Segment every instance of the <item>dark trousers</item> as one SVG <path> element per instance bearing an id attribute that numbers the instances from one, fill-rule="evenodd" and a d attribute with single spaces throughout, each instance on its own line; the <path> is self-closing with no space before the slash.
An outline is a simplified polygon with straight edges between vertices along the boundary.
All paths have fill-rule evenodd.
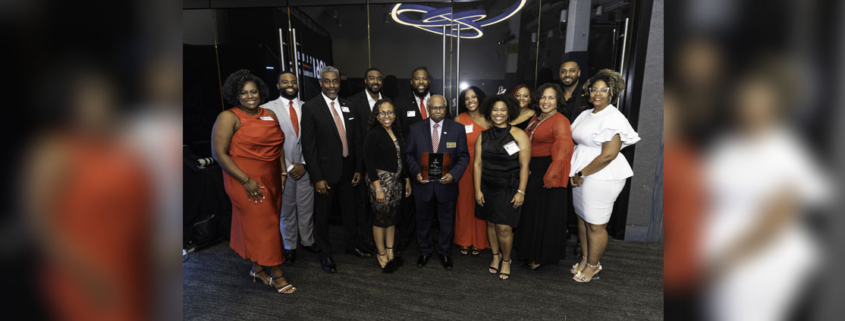
<path id="1" fill-rule="evenodd" d="M 360 182 L 355 188 L 356 195 L 355 200 L 356 218 L 358 230 L 359 242 L 358 244 L 369 244 L 374 242 L 373 232 L 372 234 L 373 219 L 374 215 L 369 200 L 368 189 L 366 177 L 366 173 L 360 173 L 362 174 Z"/>
<path id="2" fill-rule="evenodd" d="M 398 223 L 395 227 L 399 230 L 396 235 L 397 241 L 401 242 L 407 245 L 413 242 L 416 237 L 416 205 L 414 196 L 413 194 L 408 197 L 402 199 L 400 205 L 399 212 L 396 214 L 400 216 L 397 219 Z"/>
<path id="3" fill-rule="evenodd" d="M 429 255 L 435 250 L 431 235 L 432 225 L 432 221 L 436 215 L 439 224 L 439 236 L 436 250 L 439 255 L 451 256 L 451 250 L 454 234 L 455 210 L 455 201 L 438 202 L 436 196 L 429 201 L 423 201 L 416 198 L 417 218 L 417 239 L 418 245 L 421 255 Z"/>
<path id="4" fill-rule="evenodd" d="M 346 158 L 343 163 L 343 167 L 340 180 L 334 184 L 329 184 L 328 194 L 320 194 L 315 192 L 314 207 L 314 230 L 315 240 L 321 252 L 321 257 L 332 255 L 332 248 L 329 236 L 329 217 L 332 212 L 332 207 L 333 201 L 337 198 L 340 207 L 344 234 L 345 244 L 347 248 L 354 248 L 358 243 L 357 223 L 354 199 L 355 195 L 355 190 L 351 183 L 354 172 L 354 163 L 351 158 Z"/>

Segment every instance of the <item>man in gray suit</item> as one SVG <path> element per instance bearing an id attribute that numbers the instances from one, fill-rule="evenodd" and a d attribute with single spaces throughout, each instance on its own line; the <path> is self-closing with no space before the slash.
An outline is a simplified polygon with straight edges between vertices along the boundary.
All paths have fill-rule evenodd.
<path id="1" fill-rule="evenodd" d="M 297 98 L 298 90 L 297 80 L 294 74 L 289 72 L 284 72 L 279 75 L 276 85 L 281 94 L 279 98 L 260 106 L 275 112 L 285 136 L 284 144 L 285 162 L 289 175 L 284 189 L 281 214 L 280 228 L 284 244 L 286 261 L 284 265 L 292 265 L 295 261 L 297 245 L 297 239 L 301 237 L 303 248 L 313 253 L 318 251 L 314 244 L 313 227 L 313 210 L 314 190 L 306 171 L 300 143 L 300 123 L 302 102 Z"/>

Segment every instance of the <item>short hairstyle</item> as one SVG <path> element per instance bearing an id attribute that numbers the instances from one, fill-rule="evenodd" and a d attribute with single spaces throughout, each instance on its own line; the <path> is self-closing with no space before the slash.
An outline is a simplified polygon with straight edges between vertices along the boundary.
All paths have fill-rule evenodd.
<path id="1" fill-rule="evenodd" d="M 258 88 L 259 92 L 259 100 L 262 104 L 269 96 L 269 89 L 262 79 L 254 75 L 247 69 L 241 69 L 229 75 L 223 85 L 222 91 L 225 101 L 233 106 L 237 106 L 240 104 L 239 99 L 239 92 L 247 82 L 254 82 Z"/>
<path id="2" fill-rule="evenodd" d="M 576 61 L 572 59 L 568 59 L 561 62 L 560 66 L 562 67 L 562 65 L 568 62 L 570 62 L 575 63 L 579 70 L 581 69 L 581 68 L 580 64 Z"/>
<path id="3" fill-rule="evenodd" d="M 481 104 L 486 97 L 485 93 L 481 89 L 476 86 L 471 86 L 460 93 L 458 100 L 458 114 L 463 113 L 468 111 L 465 101 L 468 91 L 471 90 L 476 94 L 479 104 L 479 109 Z"/>
<path id="4" fill-rule="evenodd" d="M 487 120 L 490 121 L 492 120 L 491 116 L 493 107 L 496 103 L 501 101 L 505 103 L 507 107 L 508 118 L 508 122 L 512 121 L 518 117 L 520 113 L 519 104 L 516 98 L 511 95 L 503 94 L 498 94 L 493 96 L 487 97 L 483 102 L 480 108 L 482 113 Z"/>
<path id="5" fill-rule="evenodd" d="M 377 72 L 384 74 L 377 68 L 374 67 L 367 69 L 364 74 L 363 78 L 365 79 L 367 78 L 367 74 L 371 71 L 379 71 Z"/>
<path id="6" fill-rule="evenodd" d="M 333 66 L 326 66 L 322 68 L 320 72 L 320 79 L 322 79 L 324 74 L 329 73 L 335 73 L 339 79 L 341 75 L 338 69 L 339 68 L 337 68 Z"/>
<path id="7" fill-rule="evenodd" d="M 559 85 L 555 83 L 545 83 L 538 88 L 536 92 L 535 96 L 538 102 L 542 96 L 544 91 L 549 88 L 551 88 L 555 91 L 557 104 L 556 109 L 562 112 L 565 105 L 564 96 L 563 92 Z"/>
<path id="8" fill-rule="evenodd" d="M 530 98 L 529 105 L 528 107 L 536 112 L 538 111 L 537 105 L 535 99 L 535 95 L 531 88 L 524 84 L 519 84 L 511 90 L 511 95 L 515 97 L 517 93 L 520 89 L 525 88 L 528 90 Z"/>
<path id="9" fill-rule="evenodd" d="M 431 75 L 427 69 L 426 67 L 422 66 L 419 67 L 415 68 L 412 72 L 411 78 L 413 79 L 413 74 L 417 72 L 416 71 L 422 70 L 426 72 L 427 75 L 430 79 Z"/>
<path id="10" fill-rule="evenodd" d="M 369 118 L 368 121 L 368 125 L 367 129 L 370 130 L 375 127 L 379 124 L 377 117 L 378 117 L 379 109 L 384 103 L 388 103 L 393 107 L 394 111 L 395 119 L 391 126 L 400 144 L 404 144 L 404 138 L 402 132 L 402 123 L 401 119 L 404 117 L 400 117 L 397 113 L 397 108 L 395 103 L 390 99 L 385 97 L 385 98 L 379 100 L 375 103 Z"/>
<path id="11" fill-rule="evenodd" d="M 282 75 L 287 74 L 295 75 L 294 76 L 296 79 L 296 75 L 293 72 L 289 71 L 282 71 L 284 72 L 280 72 L 277 76 L 277 81 Z"/>
<path id="12" fill-rule="evenodd" d="M 610 103 L 615 104 L 620 94 L 626 87 L 624 79 L 620 73 L 610 69 L 602 69 L 597 73 L 586 81 L 582 88 L 584 92 L 589 94 L 589 89 L 594 82 L 601 80 L 605 82 L 610 89 L 611 98 L 610 99 Z"/>

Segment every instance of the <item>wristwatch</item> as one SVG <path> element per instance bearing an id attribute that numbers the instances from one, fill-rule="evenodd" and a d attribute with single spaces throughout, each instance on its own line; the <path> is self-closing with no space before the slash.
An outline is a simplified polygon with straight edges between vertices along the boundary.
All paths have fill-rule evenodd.
<path id="1" fill-rule="evenodd" d="M 581 171 L 579 171 L 575 174 L 578 176 L 583 179 L 584 177 Z"/>

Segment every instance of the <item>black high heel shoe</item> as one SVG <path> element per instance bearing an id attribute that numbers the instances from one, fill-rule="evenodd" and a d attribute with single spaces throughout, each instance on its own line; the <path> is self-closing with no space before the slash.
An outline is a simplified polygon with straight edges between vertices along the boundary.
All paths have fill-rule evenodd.
<path id="1" fill-rule="evenodd" d="M 392 273 L 394 270 L 392 262 L 388 260 L 384 265 L 385 266 L 381 266 L 381 261 L 377 259 L 377 264 L 378 264 L 382 271 L 382 273 Z M 384 254 L 380 253 L 377 254 L 378 258 L 383 257 L 387 258 L 387 256 L 386 251 Z"/>
<path id="2" fill-rule="evenodd" d="M 496 274 L 498 273 L 502 263 L 501 253 L 494 253 L 491 255 L 496 256 L 500 256 L 500 260 L 499 264 L 495 267 L 490 266 L 488 271 L 492 274 Z"/>

